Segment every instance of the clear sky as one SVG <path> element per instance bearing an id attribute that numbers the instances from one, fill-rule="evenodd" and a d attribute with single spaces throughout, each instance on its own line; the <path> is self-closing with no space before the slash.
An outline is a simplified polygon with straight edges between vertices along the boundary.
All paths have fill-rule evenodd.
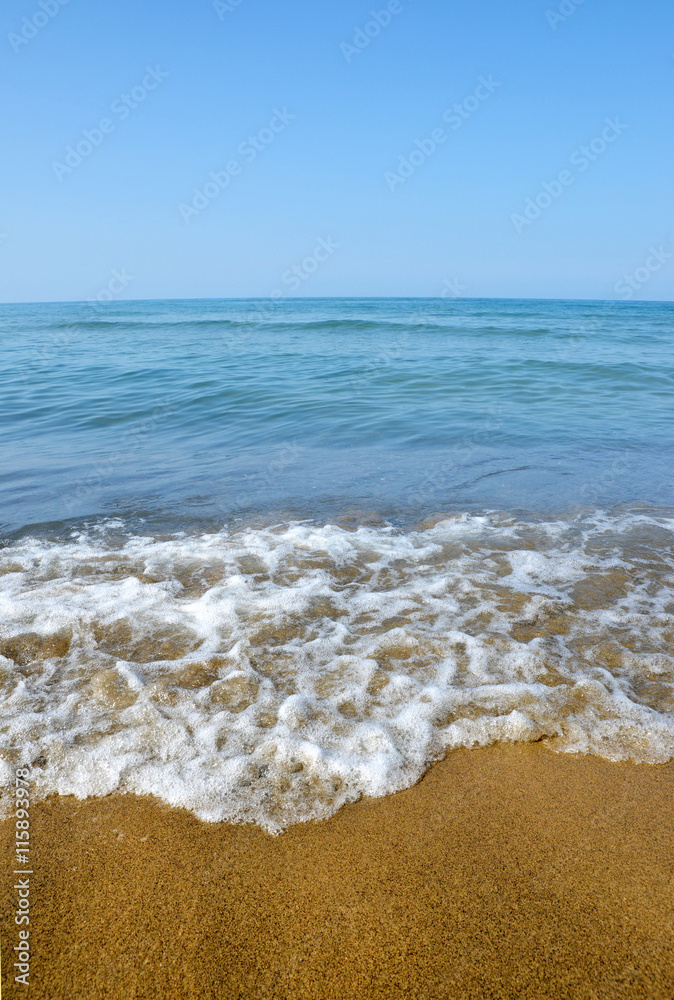
<path id="1" fill-rule="evenodd" d="M 222 0 L 5 0 L 0 15 L 2 134 L 0 226 L 0 300 L 7 301 L 85 300 L 98 295 L 137 299 L 284 295 L 333 296 L 442 295 L 536 297 L 674 299 L 674 6 L 670 0 L 463 0 L 395 0 L 373 4 L 368 0 Z"/>

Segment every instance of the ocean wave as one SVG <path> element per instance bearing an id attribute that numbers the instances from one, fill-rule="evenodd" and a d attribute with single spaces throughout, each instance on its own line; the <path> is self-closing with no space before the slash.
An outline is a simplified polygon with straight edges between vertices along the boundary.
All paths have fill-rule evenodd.
<path id="1" fill-rule="evenodd" d="M 102 796 L 116 791 L 153 794 L 208 821 L 254 822 L 274 833 L 296 822 L 328 816 L 359 796 L 382 796 L 411 785 L 447 750 L 506 741 L 544 740 L 552 750 L 599 754 L 609 759 L 659 763 L 674 757 L 674 518 L 650 511 L 598 512 L 530 520 L 501 513 L 452 515 L 404 532 L 386 524 L 292 523 L 159 537 L 130 535 L 115 521 L 59 541 L 26 537 L 0 550 L 0 678 L 4 707 L 0 729 L 1 765 L 5 787 L 15 764 L 39 760 L 34 779 L 38 795 Z"/>

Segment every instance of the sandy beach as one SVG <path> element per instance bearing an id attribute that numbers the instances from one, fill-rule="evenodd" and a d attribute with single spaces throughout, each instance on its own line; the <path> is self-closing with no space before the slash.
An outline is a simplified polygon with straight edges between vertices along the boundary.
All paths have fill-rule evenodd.
<path id="1" fill-rule="evenodd" d="M 633 4 L 554 0 L 552 4 L 324 3 L 218 0 L 202 3 L 5 3 L 3 205 L 0 214 L 0 828 L 0 1000 L 674 1000 L 674 240 L 662 220 L 671 216 L 673 1 L 660 0 L 638 18 Z"/>
<path id="2" fill-rule="evenodd" d="M 353 998 L 589 998 L 670 998 L 674 981 L 672 814 L 674 766 L 615 765 L 598 758 L 556 754 L 539 744 L 454 752 L 430 770 L 417 786 L 389 798 L 359 801 L 326 822 L 296 826 L 274 838 L 251 826 L 209 825 L 153 800 L 120 795 L 86 802 L 57 797 L 32 808 L 33 874 L 31 882 L 31 997 L 38 998 L 286 998 L 313 1000 Z M 3 987 L 6 997 L 26 995 L 25 987 L 13 984 L 7 961 L 17 933 L 12 917 L 15 892 L 8 874 L 3 891 Z"/>

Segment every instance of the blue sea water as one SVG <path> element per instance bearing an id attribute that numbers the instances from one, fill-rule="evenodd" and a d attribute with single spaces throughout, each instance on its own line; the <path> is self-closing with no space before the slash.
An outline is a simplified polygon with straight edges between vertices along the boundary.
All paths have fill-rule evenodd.
<path id="1" fill-rule="evenodd" d="M 1 367 L 0 374 L 2 465 L 0 472 L 0 532 L 7 538 L 26 527 L 116 516 L 168 529 L 276 512 L 327 519 L 348 511 L 371 512 L 405 524 L 438 511 L 483 509 L 557 511 L 583 505 L 670 504 L 674 445 L 674 304 L 658 303 L 398 299 L 394 300 L 267 300 L 6 305 L 0 308 Z"/>
<path id="2" fill-rule="evenodd" d="M 296 822 L 327 816 L 361 795 L 385 795 L 408 786 L 448 750 L 505 741 L 544 741 L 548 749 L 658 765 L 674 758 L 674 304 L 398 299 L 93 303 L 0 306 L 0 787 L 9 788 L 14 766 L 35 761 L 34 792 L 96 796 L 121 791 L 156 795 L 205 819 L 254 822 L 275 833 Z"/>

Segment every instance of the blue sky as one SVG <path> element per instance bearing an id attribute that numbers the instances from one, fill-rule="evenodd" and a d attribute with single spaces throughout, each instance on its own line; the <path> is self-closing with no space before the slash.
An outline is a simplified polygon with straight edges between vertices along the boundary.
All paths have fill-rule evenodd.
<path id="1" fill-rule="evenodd" d="M 673 155 L 674 7 L 669 0 L 646 0 L 637 6 L 624 0 L 475 0 L 461 4 L 437 0 L 393 0 L 389 3 L 246 0 L 143 0 L 7 0 L 0 15 L 0 87 L 4 114 L 0 217 L 0 300 L 7 301 L 264 296 L 441 295 L 535 297 L 674 299 Z"/>

